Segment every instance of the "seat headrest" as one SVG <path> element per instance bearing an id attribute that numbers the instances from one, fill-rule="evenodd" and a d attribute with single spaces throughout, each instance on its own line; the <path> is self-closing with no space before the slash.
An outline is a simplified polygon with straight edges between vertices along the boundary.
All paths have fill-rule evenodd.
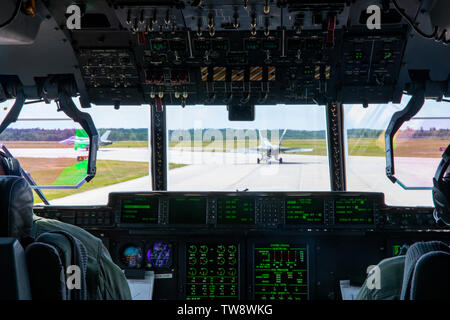
<path id="1" fill-rule="evenodd" d="M 21 167 L 19 162 L 16 158 L 10 157 L 9 157 L 2 151 L 0 151 L 0 164 L 5 172 L 5 175 L 10 176 L 21 176 Z"/>
<path id="2" fill-rule="evenodd" d="M 32 235 L 31 234 L 33 219 L 33 195 L 32 190 L 28 183 L 22 177 L 12 176 L 0 176 L 0 237 L 11 237 L 19 239 Z"/>

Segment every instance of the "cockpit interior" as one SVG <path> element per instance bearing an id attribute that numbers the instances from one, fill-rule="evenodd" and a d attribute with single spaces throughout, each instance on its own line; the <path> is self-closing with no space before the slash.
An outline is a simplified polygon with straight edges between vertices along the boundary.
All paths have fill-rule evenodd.
<path id="1" fill-rule="evenodd" d="M 91 237 L 103 248 L 108 270 L 119 270 L 128 285 L 133 300 L 231 301 L 250 300 L 263 303 L 293 303 L 304 300 L 355 300 L 381 261 L 405 255 L 406 249 L 419 242 L 439 241 L 450 245 L 450 186 L 438 190 L 450 163 L 450 2 L 448 0 L 2 0 L 0 4 L 0 148 L 8 168 L 17 164 L 20 181 L 5 169 L 5 175 L 0 174 L 0 274 L 15 280 L 0 290 L 0 299 L 35 299 L 51 296 L 39 293 L 54 288 L 45 286 L 36 275 L 58 254 L 35 244 L 47 241 L 72 243 L 72 261 L 84 261 L 82 283 L 87 285 L 87 294 L 59 293 L 58 299 L 84 300 L 94 295 L 90 289 L 89 260 L 93 249 L 84 240 Z M 14 239 L 8 215 L 21 214 L 28 202 L 41 231 L 48 225 L 65 225 L 63 233 L 35 237 L 32 245 Z M 415 268 L 406 300 L 434 297 Z M 440 278 L 444 287 L 450 288 L 449 278 Z M 21 188 L 31 188 L 33 199 Z M 81 240 L 83 248 L 74 250 Z M 21 219 L 13 219 L 16 224 L 23 224 Z"/>

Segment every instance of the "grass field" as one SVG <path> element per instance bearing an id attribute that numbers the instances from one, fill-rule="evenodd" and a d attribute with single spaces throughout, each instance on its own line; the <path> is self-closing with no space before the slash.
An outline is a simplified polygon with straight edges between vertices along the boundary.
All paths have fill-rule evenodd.
<path id="1" fill-rule="evenodd" d="M 114 144 L 103 146 L 99 147 L 101 148 L 148 148 L 148 142 L 146 141 L 116 141 L 112 143 Z"/>
<path id="2" fill-rule="evenodd" d="M 53 190 L 51 189 L 43 191 L 48 200 L 56 199 L 78 193 L 119 183 L 135 179 L 148 175 L 148 162 L 133 162 L 102 160 L 97 160 L 97 173 L 94 179 L 90 182 L 85 184 L 77 190 Z M 77 162 L 70 159 L 51 159 L 29 158 L 21 158 L 20 160 L 24 168 L 28 170 L 38 185 L 50 185 L 54 183 L 58 184 L 58 177 L 66 166 L 73 166 Z M 179 164 L 169 163 L 169 170 L 187 166 L 184 164 Z M 40 203 L 41 201 L 35 194 L 35 203 Z M 80 181 L 74 181 L 75 183 Z"/>
<path id="3" fill-rule="evenodd" d="M 148 175 L 148 162 L 132 162 L 103 160 L 97 160 L 97 173 L 94 179 L 90 182 L 85 184 L 77 190 L 45 190 L 43 191 L 48 200 L 55 199 L 86 191 L 135 179 Z M 35 166 L 32 170 L 23 165 L 28 170 L 39 185 L 52 184 L 56 178 L 54 172 L 56 170 L 52 170 L 53 176 L 46 174 L 50 171 L 40 168 L 38 170 Z M 41 201 L 36 195 L 35 200 L 36 204 Z M 21 159 L 21 162 L 25 164 L 27 162 Z M 38 160 L 42 160 L 34 158 L 33 161 Z M 61 161 L 62 159 L 54 159 Z M 57 174 L 61 173 L 61 169 L 58 173 Z M 48 159 L 41 159 L 43 160 L 50 160 Z"/>
<path id="4" fill-rule="evenodd" d="M 254 140 L 251 141 L 247 140 L 238 140 L 233 143 L 219 142 L 198 142 L 194 143 L 189 141 L 177 142 L 170 142 L 169 147 L 176 149 L 180 149 L 185 151 L 189 151 L 192 147 L 194 151 L 198 151 L 209 152 L 213 151 L 218 152 L 222 152 L 231 149 L 239 149 L 256 148 L 259 144 L 259 142 Z M 300 140 L 283 140 L 282 147 L 314 149 L 312 152 L 300 153 L 298 154 L 316 155 L 320 155 L 325 156 L 327 153 L 326 144 L 326 140 L 314 139 L 304 139 Z M 275 146 L 278 142 L 272 142 Z"/>
<path id="5" fill-rule="evenodd" d="M 41 148 L 73 148 L 73 146 L 61 144 L 56 141 L 4 141 L 4 144 L 9 148 L 7 149 L 22 148 L 30 149 Z"/>
<path id="6" fill-rule="evenodd" d="M 187 164 L 181 164 L 173 163 L 169 163 L 169 170 L 171 170 L 187 166 Z"/>
<path id="7" fill-rule="evenodd" d="M 406 139 L 397 138 L 394 151 L 396 156 L 400 157 L 441 157 L 442 152 L 441 149 L 446 147 L 450 141 L 447 139 L 428 138 Z M 168 147 L 186 151 L 223 152 L 230 149 L 237 149 L 256 148 L 260 142 L 253 140 L 238 140 L 233 143 L 224 141 L 218 142 L 201 141 L 201 142 L 184 141 L 180 142 L 170 142 Z M 378 138 L 348 138 L 348 150 L 350 156 L 374 156 L 385 157 L 384 144 L 384 137 Z M 300 140 L 291 139 L 282 141 L 282 147 L 314 149 L 312 152 L 300 153 L 298 154 L 319 155 L 324 156 L 327 154 L 326 145 L 326 141 L 322 139 L 304 139 Z M 13 141 L 5 143 L 9 149 L 20 148 L 73 148 L 69 146 L 62 145 L 57 142 L 42 141 L 40 142 Z M 118 141 L 110 145 L 100 147 L 103 148 L 148 148 L 148 141 Z M 53 168 L 53 164 L 52 160 L 45 160 L 49 163 L 41 163 L 43 167 Z M 276 145 L 278 141 L 273 141 L 272 144 Z"/>
<path id="8" fill-rule="evenodd" d="M 397 139 L 395 148 L 394 149 L 394 153 L 396 157 L 409 157 L 432 158 L 441 158 L 443 152 L 450 142 L 449 139 L 438 139 L 434 138 L 432 139 L 422 138 L 420 139 Z"/>
<path id="9" fill-rule="evenodd" d="M 396 157 L 407 157 L 440 158 L 443 150 L 450 142 L 448 139 L 429 139 L 425 138 L 409 139 L 402 139 L 398 138 L 395 142 L 394 152 Z M 350 156 L 368 156 L 385 157 L 384 137 L 380 138 L 348 138 L 348 151 Z M 326 141 L 322 139 L 305 139 L 297 140 L 294 139 L 290 140 L 283 140 L 282 147 L 314 149 L 312 152 L 294 153 L 295 154 L 315 155 L 326 156 L 327 152 Z M 214 151 L 218 152 L 228 150 L 230 145 L 223 142 L 210 142 L 194 143 L 186 142 L 170 142 L 170 147 L 187 151 L 193 148 L 193 151 Z M 254 148 L 259 144 L 255 141 L 245 141 L 241 140 L 234 143 L 234 149 Z M 272 142 L 275 146 L 277 142 Z M 200 147 L 200 150 L 195 147 Z"/>

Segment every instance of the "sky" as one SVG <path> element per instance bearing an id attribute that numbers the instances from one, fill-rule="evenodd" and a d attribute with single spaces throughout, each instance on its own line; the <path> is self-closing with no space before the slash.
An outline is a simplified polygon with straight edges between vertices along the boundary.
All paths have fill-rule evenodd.
<path id="1" fill-rule="evenodd" d="M 225 106 L 205 106 L 197 105 L 184 107 L 178 106 L 167 106 L 167 128 L 172 129 L 210 128 L 261 129 L 282 129 L 286 128 L 297 130 L 325 130 L 325 107 L 314 105 L 294 105 L 256 106 L 254 122 L 234 122 L 228 121 L 228 114 Z M 98 129 L 99 128 L 148 128 L 150 115 L 148 106 L 122 106 L 119 111 L 110 106 L 94 106 L 90 109 L 82 109 L 82 111 L 90 113 Z M 356 128 L 386 129 L 393 114 L 404 107 L 409 100 L 409 96 L 404 95 L 401 104 L 371 105 L 365 110 L 361 105 L 344 105 L 345 112 L 344 117 L 347 129 Z M 57 112 L 55 102 L 48 105 L 44 103 L 25 105 L 18 119 L 33 119 L 33 121 L 19 121 L 10 128 L 32 128 L 41 127 L 51 129 L 59 128 L 63 129 L 77 127 L 73 121 L 39 121 L 35 119 L 69 119 L 61 112 Z M 450 103 L 440 103 L 429 100 L 417 115 L 422 117 L 431 116 L 449 116 Z M 405 124 L 416 129 L 432 127 L 450 128 L 450 120 L 420 120 Z M 0 120 L 3 120 L 14 101 L 8 101 L 0 105 Z M 76 99 L 75 104 L 81 109 Z"/>

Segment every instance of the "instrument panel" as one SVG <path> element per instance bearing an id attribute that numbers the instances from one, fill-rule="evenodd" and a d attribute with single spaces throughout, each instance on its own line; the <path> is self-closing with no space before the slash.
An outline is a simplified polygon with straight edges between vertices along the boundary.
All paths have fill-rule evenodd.
<path id="1" fill-rule="evenodd" d="M 199 230 L 220 229 L 278 230 L 307 229 L 413 229 L 441 229 L 435 224 L 432 208 L 422 207 L 392 207 L 385 205 L 383 193 L 349 192 L 249 192 L 242 193 L 224 192 L 201 192 L 197 193 L 175 192 L 146 192 L 142 193 L 111 193 L 108 206 L 78 207 L 63 206 L 35 207 L 35 214 L 88 228 L 110 228 L 127 229 L 131 228 L 144 229 L 178 228 L 185 229 L 195 227 Z"/>
<path id="2" fill-rule="evenodd" d="M 112 206 L 118 227 L 165 227 L 190 228 L 195 225 L 199 227 L 232 228 L 267 228 L 271 229 L 312 228 L 381 228 L 396 220 L 389 217 L 390 208 L 384 204 L 384 195 L 380 193 L 354 193 L 350 192 L 340 193 L 326 193 L 320 192 L 314 193 L 287 193 L 283 192 L 261 193 L 231 193 L 223 192 L 193 193 L 158 192 L 145 194 L 111 194 L 110 202 Z M 428 212 L 421 220 L 431 226 L 435 223 L 432 219 L 432 213 Z"/>
<path id="3" fill-rule="evenodd" d="M 35 214 L 43 217 L 52 218 L 78 225 L 100 238 L 108 249 L 114 261 L 131 278 L 143 278 L 147 270 L 155 272 L 155 286 L 154 299 L 215 300 L 229 300 L 292 301 L 314 299 L 340 299 L 339 280 L 349 280 L 360 285 L 365 279 L 367 266 L 378 263 L 382 259 L 398 254 L 402 246 L 418 241 L 450 239 L 448 232 L 434 223 L 432 208 L 403 207 L 390 207 L 385 204 L 383 193 L 347 192 L 145 192 L 141 193 L 111 193 L 108 206 L 86 207 L 34 207 Z"/>
<path id="4" fill-rule="evenodd" d="M 269 1 L 201 1 L 153 1 L 146 3 L 138 1 L 89 1 L 90 5 L 82 6 L 83 14 L 80 28 L 67 28 L 67 2 L 52 0 L 36 8 L 40 16 L 48 17 L 36 31 L 35 48 L 46 48 L 36 56 L 35 49 L 26 54 L 37 59 L 58 60 L 58 64 L 37 66 L 29 59 L 10 59 L 0 66 L 3 71 L 2 85 L 6 86 L 10 75 L 16 75 L 24 85 L 35 86 L 40 95 L 39 81 L 33 79 L 47 74 L 64 76 L 65 80 L 76 86 L 81 97 L 82 106 L 88 108 L 90 104 L 119 106 L 149 104 L 159 107 L 166 105 L 223 105 L 244 107 L 259 105 L 288 104 L 325 104 L 332 100 L 347 103 L 377 103 L 400 102 L 405 84 L 411 81 L 407 73 L 408 69 L 416 70 L 442 69 L 439 77 L 432 77 L 434 81 L 443 81 L 447 79 L 445 66 L 436 67 L 433 61 L 425 59 L 411 63 L 409 57 L 420 40 L 409 36 L 408 26 L 392 5 L 384 2 L 382 13 L 382 28 L 369 28 L 367 9 L 374 2 L 363 0 L 353 3 L 346 1 L 327 2 Z M 430 41 L 422 55 L 446 57 L 449 50 Z M 1 48 L 8 57 L 23 56 L 21 45 Z M 420 2 L 404 4 L 405 13 L 412 16 L 421 9 Z M 61 47 L 55 39 L 62 39 L 68 45 Z M 56 59 L 61 55 L 69 57 L 63 61 Z M 5 90 L 8 99 L 14 95 Z"/>

